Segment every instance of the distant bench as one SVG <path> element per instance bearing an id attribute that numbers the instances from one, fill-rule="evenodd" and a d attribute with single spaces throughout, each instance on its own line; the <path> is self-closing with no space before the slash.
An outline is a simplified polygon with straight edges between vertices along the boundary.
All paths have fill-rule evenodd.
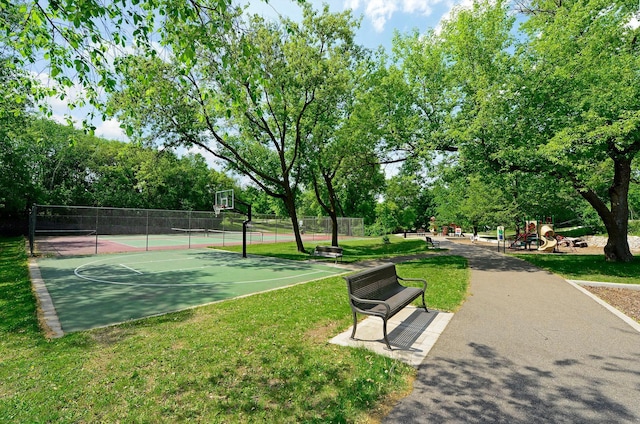
<path id="1" fill-rule="evenodd" d="M 430 246 L 434 248 L 438 248 L 440 247 L 440 243 L 439 241 L 435 241 L 430 237 L 428 236 L 425 238 L 426 242 L 427 248 Z"/>
<path id="2" fill-rule="evenodd" d="M 313 255 L 318 256 L 332 258 L 337 262 L 338 258 L 342 259 L 343 255 L 343 248 L 336 246 L 316 246 Z"/>
<path id="3" fill-rule="evenodd" d="M 357 313 L 380 317 L 383 321 L 383 330 L 384 340 L 388 349 L 392 351 L 387 335 L 387 321 L 418 297 L 422 296 L 422 306 L 428 311 L 424 297 L 427 286 L 427 282 L 423 279 L 404 279 L 398 276 L 394 264 L 386 264 L 343 277 L 347 283 L 350 304 L 353 314 L 354 325 L 350 339 L 354 339 L 357 326 Z M 423 283 L 423 288 L 409 287 L 401 285 L 398 280 L 407 281 L 419 281 Z"/>

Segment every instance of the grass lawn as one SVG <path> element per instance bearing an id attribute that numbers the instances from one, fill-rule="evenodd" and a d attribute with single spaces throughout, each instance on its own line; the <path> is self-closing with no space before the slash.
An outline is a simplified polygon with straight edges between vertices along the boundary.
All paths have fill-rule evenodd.
<path id="1" fill-rule="evenodd" d="M 516 254 L 516 256 L 529 262 L 541 268 L 560 275 L 566 279 L 570 279 L 603 282 L 634 284 L 640 284 L 640 257 L 635 257 L 633 261 L 629 263 L 612 263 L 606 262 L 603 255 L 563 255 L 549 254 L 545 255 L 527 254 Z"/>
<path id="2" fill-rule="evenodd" d="M 0 416 L 3 422 L 223 422 L 363 422 L 369 414 L 379 414 L 391 405 L 389 400 L 409 391 L 415 370 L 404 364 L 365 350 L 331 345 L 327 340 L 352 325 L 344 280 L 336 277 L 107 328 L 70 334 L 60 339 L 46 340 L 38 327 L 35 302 L 29 281 L 24 239 L 0 239 Z M 398 266 L 401 275 L 428 279 L 427 303 L 434 309 L 455 310 L 464 299 L 469 273 L 463 258 L 442 256 L 413 261 Z M 370 249 L 361 241 L 345 247 L 349 252 L 369 258 L 379 255 L 408 254 L 419 248 L 410 241 L 394 242 L 387 248 L 372 239 Z M 288 247 L 271 245 L 272 256 L 287 255 Z"/>
<path id="3" fill-rule="evenodd" d="M 340 241 L 340 245 L 343 249 L 342 263 L 352 263 L 367 260 L 425 253 L 426 244 L 424 239 L 407 239 L 391 236 L 388 243 L 383 242 L 381 237 Z M 300 260 L 314 259 L 320 261 L 335 262 L 330 258 L 315 257 L 311 255 L 316 244 L 306 243 L 305 247 L 308 253 L 298 252 L 295 242 L 272 244 L 255 244 L 247 246 L 247 253 L 252 254 L 269 256 L 287 259 Z M 234 246 L 216 247 L 224 250 L 242 252 L 242 246 Z M 320 242 L 319 245 L 329 245 L 329 242 Z"/>

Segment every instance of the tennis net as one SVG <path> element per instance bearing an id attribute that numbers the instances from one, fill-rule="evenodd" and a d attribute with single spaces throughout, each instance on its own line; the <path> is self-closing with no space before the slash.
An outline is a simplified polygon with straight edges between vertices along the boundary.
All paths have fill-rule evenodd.
<path id="1" fill-rule="evenodd" d="M 242 239 L 243 233 L 242 231 L 230 231 L 224 230 L 210 229 L 206 231 L 211 234 L 211 237 L 227 238 L 234 239 Z M 259 231 L 247 231 L 246 234 L 247 236 L 247 240 L 264 242 L 264 233 Z"/>

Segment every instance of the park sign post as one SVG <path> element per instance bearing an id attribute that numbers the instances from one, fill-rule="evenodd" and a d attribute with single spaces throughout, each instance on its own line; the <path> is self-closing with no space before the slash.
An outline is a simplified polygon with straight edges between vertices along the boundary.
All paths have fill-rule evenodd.
<path id="1" fill-rule="evenodd" d="M 504 232 L 504 226 L 499 226 L 498 225 L 497 230 L 498 252 L 499 250 L 500 252 L 500 246 L 501 242 L 503 246 L 503 253 L 506 249 L 506 242 Z"/>

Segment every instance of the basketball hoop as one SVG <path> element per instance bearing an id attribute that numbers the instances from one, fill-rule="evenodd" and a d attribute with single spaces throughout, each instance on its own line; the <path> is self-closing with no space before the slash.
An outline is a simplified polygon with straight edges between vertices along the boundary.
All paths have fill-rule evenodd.
<path id="1" fill-rule="evenodd" d="M 223 206 L 219 205 L 214 205 L 213 208 L 214 212 L 217 218 L 219 216 L 223 208 Z"/>
<path id="2" fill-rule="evenodd" d="M 224 190 L 215 192 L 214 206 L 216 206 L 220 209 L 234 209 L 234 189 Z"/>

